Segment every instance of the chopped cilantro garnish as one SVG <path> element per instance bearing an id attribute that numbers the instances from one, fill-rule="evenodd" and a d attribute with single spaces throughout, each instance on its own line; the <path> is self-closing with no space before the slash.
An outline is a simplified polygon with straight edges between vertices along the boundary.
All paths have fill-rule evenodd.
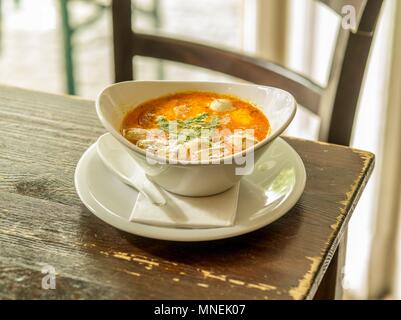
<path id="1" fill-rule="evenodd" d="M 157 123 L 160 129 L 167 132 L 168 130 L 169 132 L 169 121 L 163 116 L 159 116 L 157 119 Z"/>
<path id="2" fill-rule="evenodd" d="M 157 124 L 162 131 L 169 132 L 170 128 L 176 127 L 178 132 L 177 132 L 181 137 L 180 141 L 188 141 L 194 138 L 201 137 L 202 133 L 208 133 L 209 136 L 218 125 L 219 119 L 217 116 L 209 117 L 208 113 L 201 113 L 195 117 L 182 120 L 177 120 L 169 121 L 165 116 L 159 116 L 157 119 Z"/>

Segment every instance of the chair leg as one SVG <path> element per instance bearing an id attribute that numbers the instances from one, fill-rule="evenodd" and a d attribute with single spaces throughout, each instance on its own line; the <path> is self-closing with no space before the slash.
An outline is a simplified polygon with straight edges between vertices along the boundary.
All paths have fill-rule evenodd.
<path id="1" fill-rule="evenodd" d="M 73 53 L 72 38 L 73 32 L 70 23 L 68 7 L 68 0 L 60 0 L 60 8 L 61 12 L 62 28 L 64 48 L 64 58 L 66 81 L 66 89 L 67 93 L 72 95 L 76 94 L 75 81 L 74 72 Z"/>
<path id="2" fill-rule="evenodd" d="M 0 0 L 0 54 L 2 50 L 2 0 Z"/>
<path id="3" fill-rule="evenodd" d="M 131 0 L 113 0 L 112 3 L 113 27 L 114 60 L 115 72 L 115 82 L 127 81 L 133 79 L 133 65 L 132 61 L 133 53 L 133 44 L 132 44 L 134 37 L 132 32 L 131 19 Z"/>
<path id="4" fill-rule="evenodd" d="M 156 30 L 160 30 L 161 26 L 161 20 L 160 1 L 158 0 L 154 0 L 153 10 L 153 14 L 154 26 Z M 163 60 L 159 60 L 157 63 L 157 70 L 158 78 L 159 80 L 163 80 L 165 76 L 164 73 L 164 65 Z"/>

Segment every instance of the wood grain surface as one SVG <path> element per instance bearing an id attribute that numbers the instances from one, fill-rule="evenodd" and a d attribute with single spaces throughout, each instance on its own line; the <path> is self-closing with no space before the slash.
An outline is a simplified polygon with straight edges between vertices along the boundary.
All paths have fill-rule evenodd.
<path id="1" fill-rule="evenodd" d="M 313 297 L 350 218 L 353 210 L 373 168 L 374 158 L 372 154 L 344 147 L 286 138 L 303 159 L 307 172 L 306 190 L 298 203 L 287 215 L 270 225 L 250 234 L 227 240 L 199 243 L 176 243 L 143 238 L 119 231 L 98 219 L 83 206 L 75 193 L 73 178 L 75 167 L 82 154 L 104 131 L 97 119 L 93 102 L 70 97 L 53 95 L 0 86 L 0 299 L 150 299 L 155 298 L 168 299 L 309 299 Z M 42 268 L 47 264 L 56 269 L 56 290 L 41 289 Z"/>

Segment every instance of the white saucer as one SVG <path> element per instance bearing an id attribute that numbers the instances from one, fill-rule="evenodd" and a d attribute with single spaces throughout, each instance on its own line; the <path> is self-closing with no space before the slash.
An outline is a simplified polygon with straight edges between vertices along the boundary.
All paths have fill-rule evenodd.
<path id="1" fill-rule="evenodd" d="M 299 199 L 305 187 L 306 177 L 305 167 L 299 155 L 282 138 L 278 138 L 256 164 L 253 174 L 242 179 L 240 189 L 236 221 L 234 226 L 221 228 L 199 229 L 189 229 L 153 226 L 132 222 L 128 220 L 138 195 L 137 191 L 123 183 L 105 167 L 97 154 L 94 143 L 82 156 L 76 167 L 75 176 L 75 186 L 80 199 L 90 211 L 103 221 L 121 230 L 144 237 L 175 241 L 201 241 L 221 239 L 237 236 L 259 229 L 275 221 L 289 211 Z"/>

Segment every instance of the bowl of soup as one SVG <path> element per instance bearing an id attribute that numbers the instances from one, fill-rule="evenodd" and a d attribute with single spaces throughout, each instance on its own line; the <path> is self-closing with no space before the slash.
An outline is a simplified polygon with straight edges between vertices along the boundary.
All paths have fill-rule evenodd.
<path id="1" fill-rule="evenodd" d="M 229 189 L 243 177 L 251 173 L 256 162 L 278 136 L 288 127 L 296 112 L 296 102 L 290 93 L 277 88 L 249 84 L 178 81 L 127 81 L 108 86 L 100 93 L 96 101 L 96 109 L 100 120 L 104 126 L 127 150 L 146 172 L 149 179 L 168 191 L 185 196 L 206 196 L 216 194 Z"/>

